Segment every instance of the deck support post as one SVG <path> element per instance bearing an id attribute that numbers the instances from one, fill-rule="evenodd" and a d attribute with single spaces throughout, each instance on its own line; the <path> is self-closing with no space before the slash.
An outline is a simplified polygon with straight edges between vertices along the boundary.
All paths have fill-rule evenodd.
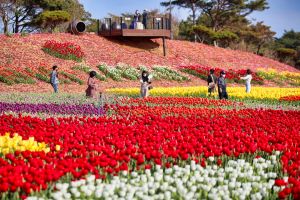
<path id="1" fill-rule="evenodd" d="M 166 48 L 165 37 L 162 38 L 163 42 L 163 51 L 165 57 L 166 55 Z"/>
<path id="2" fill-rule="evenodd" d="M 98 18 L 97 23 L 97 33 L 99 36 L 100 32 L 100 20 Z"/>

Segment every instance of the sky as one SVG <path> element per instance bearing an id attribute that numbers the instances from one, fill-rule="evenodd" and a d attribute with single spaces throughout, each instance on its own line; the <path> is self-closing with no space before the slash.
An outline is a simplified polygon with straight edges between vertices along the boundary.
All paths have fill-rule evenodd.
<path id="1" fill-rule="evenodd" d="M 300 0 L 268 0 L 269 4 L 269 9 L 262 12 L 255 12 L 251 14 L 248 18 L 255 23 L 257 22 L 264 21 L 266 25 L 271 26 L 271 29 L 277 33 L 276 37 L 281 37 L 285 30 L 294 30 L 300 32 Z M 151 10 L 154 9 L 158 9 L 164 12 L 165 8 L 160 6 L 160 2 L 163 0 L 79 0 L 84 6 L 86 10 L 91 13 L 93 18 L 101 19 L 107 16 L 108 13 L 112 13 L 117 15 L 122 13 L 129 12 L 133 12 L 137 9 L 141 11 L 145 9 Z M 175 8 L 172 14 L 176 16 L 180 19 L 186 19 L 189 14 L 190 14 L 189 10 Z"/>

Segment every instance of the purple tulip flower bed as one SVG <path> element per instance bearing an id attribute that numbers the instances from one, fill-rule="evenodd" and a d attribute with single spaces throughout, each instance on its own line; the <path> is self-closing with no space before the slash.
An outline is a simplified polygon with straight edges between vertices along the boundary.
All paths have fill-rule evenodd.
<path id="1" fill-rule="evenodd" d="M 31 114 L 40 113 L 56 114 L 69 115 L 101 115 L 105 114 L 105 112 L 104 108 L 100 108 L 92 104 L 84 104 L 80 105 L 72 104 L 74 105 L 64 104 L 52 104 L 54 103 L 46 104 L 37 104 L 15 103 L 10 103 L 0 102 L 0 113 L 6 112 L 25 113 L 33 113 Z"/>

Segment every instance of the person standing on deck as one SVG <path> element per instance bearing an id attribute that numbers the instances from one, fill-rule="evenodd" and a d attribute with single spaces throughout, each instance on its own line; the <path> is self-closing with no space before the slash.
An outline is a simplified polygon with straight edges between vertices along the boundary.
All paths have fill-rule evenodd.
<path id="1" fill-rule="evenodd" d="M 136 10 L 135 13 L 133 23 L 133 28 L 136 29 L 137 27 L 137 22 L 139 22 L 140 16 L 140 14 L 138 10 Z"/>
<path id="2" fill-rule="evenodd" d="M 148 14 L 147 10 L 144 10 L 142 15 L 143 17 L 143 21 L 144 29 L 147 29 L 147 22 Z"/>

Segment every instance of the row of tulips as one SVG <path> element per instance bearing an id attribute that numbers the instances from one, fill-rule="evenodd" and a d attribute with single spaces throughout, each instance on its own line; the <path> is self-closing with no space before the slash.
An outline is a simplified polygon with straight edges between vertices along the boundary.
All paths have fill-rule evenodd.
<path id="1" fill-rule="evenodd" d="M 269 69 L 267 70 L 263 68 L 259 69 L 258 70 L 258 75 L 265 80 L 269 80 L 274 82 L 278 84 L 281 84 L 288 83 L 295 86 L 299 86 L 300 84 L 300 73 L 298 72 L 292 72 L 286 71 L 280 72 L 274 69 Z"/>
<path id="2" fill-rule="evenodd" d="M 270 160 L 272 152 L 277 151 L 282 152 L 281 158 L 282 168 L 278 167 L 273 178 L 281 185 L 287 187 L 283 190 L 284 196 L 293 195 L 295 199 L 300 191 L 299 167 L 300 163 L 299 144 L 300 140 L 299 111 L 265 110 L 254 110 L 250 109 L 232 110 L 178 107 L 172 106 L 183 114 L 174 116 L 162 116 L 163 107 L 152 108 L 143 105 L 135 106 L 118 106 L 115 111 L 117 115 L 113 117 L 87 118 L 49 118 L 45 120 L 29 117 L 16 117 L 4 115 L 0 116 L 0 135 L 17 133 L 25 140 L 33 136 L 36 141 L 48 144 L 49 152 L 16 151 L 15 153 L 8 153 L 0 159 L 1 166 L 0 173 L 0 190 L 5 198 L 12 198 L 16 195 L 28 195 L 32 192 L 37 192 L 41 190 L 49 190 L 52 184 L 63 178 L 70 180 L 84 177 L 89 173 L 94 174 L 97 179 L 117 175 L 123 171 L 136 171 L 147 169 L 153 169 L 155 165 L 159 165 L 163 168 L 174 167 L 184 162 L 194 161 L 204 167 L 213 159 L 221 160 L 219 163 L 226 167 L 230 159 L 241 158 L 255 166 L 255 162 L 249 158 L 262 152 L 264 158 Z M 290 178 L 286 180 L 280 180 L 286 172 Z M 209 191 L 214 195 L 216 190 Z M 60 148 L 57 152 L 57 144 Z M 190 109 L 189 114 L 186 109 Z"/>
<path id="3" fill-rule="evenodd" d="M 50 198 L 57 199 L 75 199 L 77 198 L 86 199 L 164 199 L 168 200 L 173 199 L 233 199 L 237 197 L 242 200 L 250 198 L 253 199 L 273 199 L 277 198 L 277 193 L 281 190 L 281 186 L 277 186 L 276 178 L 278 175 L 275 171 L 280 168 L 280 164 L 278 156 L 272 155 L 270 160 L 259 158 L 255 158 L 252 162 L 248 162 L 243 159 L 231 160 L 222 166 L 221 160 L 214 161 L 214 157 L 209 157 L 208 165 L 204 166 L 193 161 L 182 166 L 175 165 L 172 167 L 163 169 L 160 165 L 156 165 L 152 171 L 148 169 L 139 173 L 123 171 L 118 175 L 107 181 L 97 178 L 93 175 L 89 176 L 85 179 L 68 183 L 60 183 L 56 184 L 57 191 L 52 193 Z M 33 196 L 26 199 L 29 200 L 47 199 L 50 197 L 45 195 L 43 196 Z"/>
<path id="4" fill-rule="evenodd" d="M 194 75 L 201 78 L 202 79 L 207 80 L 207 76 L 209 75 L 209 71 L 212 69 L 216 70 L 215 71 L 215 75 L 218 76 L 220 75 L 221 71 L 225 70 L 223 69 L 219 68 L 215 68 L 198 65 L 193 65 L 191 66 L 180 66 L 179 69 L 184 72 Z M 247 71 L 246 69 L 242 70 L 236 70 L 231 69 L 227 70 L 224 71 L 226 71 L 226 78 L 227 78 L 229 82 L 242 83 L 243 83 L 243 80 L 240 80 L 239 76 L 245 76 Z M 258 76 L 256 72 L 253 72 L 252 75 L 253 79 L 252 81 L 257 84 L 263 84 L 263 79 L 259 76 Z"/>
<path id="5" fill-rule="evenodd" d="M 0 136 L 0 154 L 6 155 L 6 154 L 15 152 L 16 151 L 26 151 L 26 150 L 35 152 L 36 151 L 40 151 L 49 152 L 50 150 L 44 142 L 42 142 L 40 143 L 35 141 L 33 137 L 31 137 L 27 140 L 23 140 L 22 137 L 17 134 L 13 134 L 15 135 L 11 138 L 9 133 L 4 134 L 6 135 Z"/>
<path id="6" fill-rule="evenodd" d="M 242 99 L 265 100 L 278 100 L 283 97 L 288 96 L 300 96 L 300 88 L 286 88 L 264 87 L 252 87 L 250 94 L 245 92 L 245 87 L 228 87 L 227 89 L 230 100 L 231 99 L 244 100 Z M 207 86 L 201 86 L 199 87 L 154 87 L 154 89 L 150 90 L 150 95 L 157 97 L 165 96 L 176 97 L 207 97 Z M 115 88 L 107 90 L 107 92 L 118 95 L 127 96 L 140 96 L 140 88 Z"/>
<path id="7" fill-rule="evenodd" d="M 286 101 L 291 102 L 292 101 L 293 102 L 300 101 L 300 95 L 298 96 L 287 96 L 280 98 L 280 101 Z"/>
<path id="8" fill-rule="evenodd" d="M 70 42 L 61 43 L 53 40 L 49 40 L 48 42 L 47 40 L 43 46 L 43 50 L 48 53 L 57 57 L 65 59 L 70 59 L 80 61 L 84 56 L 84 54 L 80 46 Z"/>
<path id="9" fill-rule="evenodd" d="M 0 98 L 0 102 L 15 103 L 29 103 L 34 104 L 32 103 L 39 104 L 45 104 L 49 103 L 58 104 L 90 104 L 95 103 L 95 99 L 91 98 L 86 98 L 86 96 L 82 94 L 78 94 L 60 93 L 56 94 L 50 93 L 1 93 Z"/>
<path id="10" fill-rule="evenodd" d="M 103 107 L 98 106 L 91 104 L 84 104 L 80 105 L 74 104 L 56 104 L 52 103 L 46 104 L 37 103 L 39 104 L 13 103 L 0 102 L 0 113 L 10 112 L 17 113 L 30 113 L 34 114 L 39 113 L 58 114 L 67 115 L 103 115 L 104 111 Z"/>
<path id="11" fill-rule="evenodd" d="M 169 106 L 180 107 L 184 106 L 195 107 L 212 107 L 239 106 L 243 106 L 243 103 L 239 102 L 230 101 L 222 100 L 217 100 L 205 98 L 185 97 L 150 97 L 145 99 L 137 98 L 120 98 L 119 103 L 125 105 L 140 105 L 138 106 L 144 105 L 151 106 L 149 105 Z"/>

